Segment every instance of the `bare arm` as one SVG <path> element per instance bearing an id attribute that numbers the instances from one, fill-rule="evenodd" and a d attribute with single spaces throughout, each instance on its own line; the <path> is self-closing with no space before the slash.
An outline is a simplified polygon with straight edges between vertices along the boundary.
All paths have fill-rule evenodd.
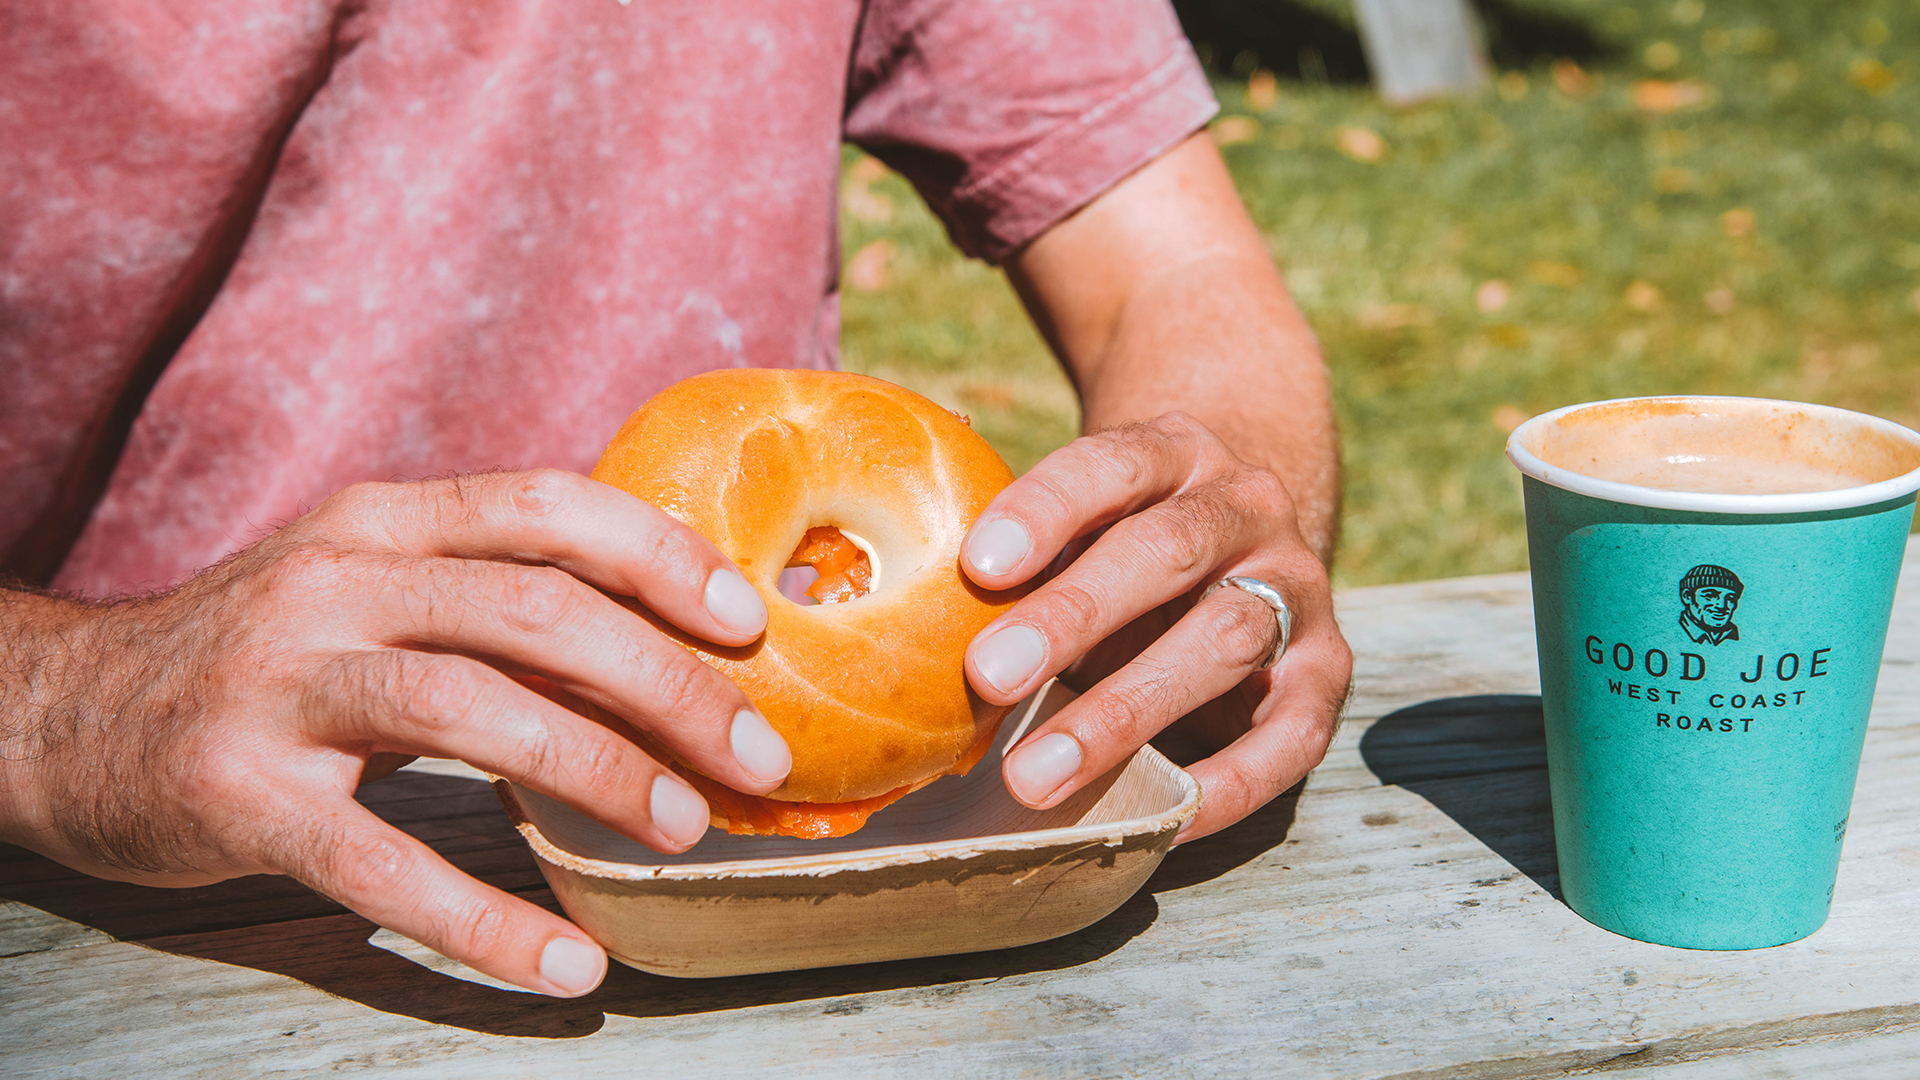
<path id="1" fill-rule="evenodd" d="M 1327 375 L 1316 340 L 1292 301 L 1211 140 L 1203 134 L 1191 138 L 1025 248 L 1007 268 L 1011 279 L 1047 340 L 1068 367 L 1081 394 L 1087 433 L 1179 410 L 1203 422 L 1244 460 L 1277 473 L 1292 493 L 1302 535 L 1324 563 L 1331 559 L 1338 509 L 1337 444 Z"/>

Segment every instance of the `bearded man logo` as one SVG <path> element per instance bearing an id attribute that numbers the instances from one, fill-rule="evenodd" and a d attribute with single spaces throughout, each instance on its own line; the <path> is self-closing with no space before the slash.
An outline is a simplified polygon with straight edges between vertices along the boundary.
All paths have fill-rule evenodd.
<path id="1" fill-rule="evenodd" d="M 1739 632 L 1732 620 L 1744 589 L 1741 581 L 1732 571 L 1717 565 L 1703 564 L 1691 568 L 1680 581 L 1679 592 L 1683 605 L 1679 620 L 1680 627 L 1691 641 L 1716 646 L 1726 640 L 1739 640 Z"/>

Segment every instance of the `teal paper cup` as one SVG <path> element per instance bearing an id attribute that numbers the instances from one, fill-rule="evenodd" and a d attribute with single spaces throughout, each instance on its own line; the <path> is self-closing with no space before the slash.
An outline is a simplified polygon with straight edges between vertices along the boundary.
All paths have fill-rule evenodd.
<path id="1" fill-rule="evenodd" d="M 1575 912 L 1605 929 L 1643 941 L 1699 949 L 1749 949 L 1796 941 L 1822 926 L 1827 916 L 1897 580 L 1920 486 L 1920 434 L 1885 420 L 1829 407 L 1747 398 L 1634 398 L 1573 406 L 1538 416 L 1515 429 L 1506 451 L 1523 476 L 1553 814 L 1563 896 Z"/>

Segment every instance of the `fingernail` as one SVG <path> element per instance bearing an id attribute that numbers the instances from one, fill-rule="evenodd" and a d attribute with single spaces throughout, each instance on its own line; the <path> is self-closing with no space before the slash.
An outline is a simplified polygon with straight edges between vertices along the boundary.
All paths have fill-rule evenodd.
<path id="1" fill-rule="evenodd" d="M 1028 555 L 1032 548 L 1031 535 L 1019 522 L 1009 518 L 996 518 L 973 528 L 966 547 L 966 557 L 970 565 L 978 572 L 985 575 L 998 575 L 1010 571 Z"/>
<path id="2" fill-rule="evenodd" d="M 599 985 L 606 972 L 606 958 L 604 952 L 595 946 L 575 938 L 562 936 L 551 939 L 543 949 L 539 965 L 539 972 L 542 978 L 565 993 L 574 996 L 586 994 Z"/>
<path id="3" fill-rule="evenodd" d="M 734 756 L 745 771 L 756 780 L 771 783 L 783 780 L 792 768 L 792 756 L 788 744 L 763 717 L 751 710 L 742 710 L 734 716 L 730 731 L 730 743 Z"/>
<path id="4" fill-rule="evenodd" d="M 1081 749 L 1075 738 L 1056 731 L 1019 750 L 1008 759 L 1004 770 L 1008 784 L 1016 798 L 1029 805 L 1041 803 L 1077 772 L 1083 760 Z"/>
<path id="5" fill-rule="evenodd" d="M 669 840 L 684 846 L 691 846 L 703 837 L 709 825 L 709 811 L 703 799 L 683 782 L 663 774 L 655 778 L 650 793 L 650 814 L 655 825 Z"/>
<path id="6" fill-rule="evenodd" d="M 766 605 L 758 592 L 736 570 L 720 569 L 711 573 L 704 590 L 704 602 L 711 616 L 725 628 L 735 633 L 748 636 L 758 636 L 765 629 L 768 616 Z"/>
<path id="7" fill-rule="evenodd" d="M 1006 626 L 994 632 L 974 648 L 974 662 L 979 674 L 996 689 L 1009 694 L 1033 676 L 1045 660 L 1046 646 L 1044 639 L 1036 630 L 1024 625 L 1015 624 Z"/>

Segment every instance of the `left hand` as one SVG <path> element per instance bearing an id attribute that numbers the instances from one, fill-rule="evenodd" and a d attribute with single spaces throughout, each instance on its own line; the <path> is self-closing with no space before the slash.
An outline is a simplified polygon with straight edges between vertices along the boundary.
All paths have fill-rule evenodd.
<path id="1" fill-rule="evenodd" d="M 1293 499 L 1276 474 L 1244 462 L 1203 423 L 1178 412 L 1082 437 L 1048 457 L 999 495 L 974 523 L 963 549 L 965 572 L 985 589 L 1004 589 L 1053 570 L 1047 581 L 975 637 L 965 658 L 969 680 L 980 697 L 998 704 L 1017 702 L 1057 673 L 1084 695 L 1029 733 L 1003 763 L 1008 790 L 1031 808 L 1049 808 L 1120 763 L 1175 722 L 1219 751 L 1188 767 L 1204 791 L 1200 815 L 1176 839 L 1184 843 L 1236 822 L 1293 785 L 1324 757 L 1349 689 L 1353 656 L 1334 620 L 1327 571 L 1301 534 Z M 1233 586 L 1197 602 L 1206 587 L 1226 576 L 1258 577 L 1278 589 L 1295 615 L 1289 649 L 1275 668 L 1258 669 L 1279 633 L 1273 609 Z"/>

